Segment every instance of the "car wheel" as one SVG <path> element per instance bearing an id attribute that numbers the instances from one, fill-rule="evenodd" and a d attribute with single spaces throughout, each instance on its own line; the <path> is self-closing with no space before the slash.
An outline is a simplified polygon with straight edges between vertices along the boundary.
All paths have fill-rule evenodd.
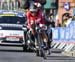
<path id="1" fill-rule="evenodd" d="M 24 45 L 23 48 L 23 52 L 27 52 L 27 45 Z"/>
<path id="2" fill-rule="evenodd" d="M 36 56 L 40 56 L 40 51 L 38 50 L 36 50 Z"/>

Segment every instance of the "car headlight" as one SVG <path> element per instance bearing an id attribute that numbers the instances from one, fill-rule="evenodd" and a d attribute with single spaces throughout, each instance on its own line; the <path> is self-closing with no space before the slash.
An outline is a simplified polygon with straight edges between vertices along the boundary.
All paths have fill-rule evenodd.
<path id="1" fill-rule="evenodd" d="M 1 29 L 2 29 L 1 25 L 0 28 Z"/>

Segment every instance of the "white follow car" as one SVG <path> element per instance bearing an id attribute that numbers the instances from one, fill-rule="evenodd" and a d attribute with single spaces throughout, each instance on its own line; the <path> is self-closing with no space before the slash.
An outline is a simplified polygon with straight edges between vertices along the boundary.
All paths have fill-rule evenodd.
<path id="1" fill-rule="evenodd" d="M 25 22 L 26 21 L 24 16 L 24 12 L 16 11 L 0 11 L 0 45 L 3 46 L 22 46 L 23 47 L 23 51 L 25 51 L 26 47 L 25 49 L 26 46 L 25 45 L 25 35 L 27 31 L 27 28 L 24 26 L 23 26 Z"/>

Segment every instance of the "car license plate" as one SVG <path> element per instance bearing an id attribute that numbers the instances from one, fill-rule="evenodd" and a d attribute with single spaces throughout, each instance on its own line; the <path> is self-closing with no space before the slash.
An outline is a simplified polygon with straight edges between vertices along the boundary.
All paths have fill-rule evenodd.
<path id="1" fill-rule="evenodd" d="M 6 40 L 11 41 L 19 41 L 19 38 L 6 38 Z"/>

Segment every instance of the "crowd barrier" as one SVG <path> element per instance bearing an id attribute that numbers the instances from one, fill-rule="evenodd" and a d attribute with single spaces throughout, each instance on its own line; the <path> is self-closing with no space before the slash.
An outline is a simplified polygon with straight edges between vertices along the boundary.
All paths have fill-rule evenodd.
<path id="1" fill-rule="evenodd" d="M 75 56 L 75 21 L 73 21 L 66 27 L 60 27 L 52 28 L 53 35 L 52 39 L 53 38 L 52 48 L 55 48 L 65 50 L 63 51 L 65 55 L 70 56 Z"/>
<path id="2" fill-rule="evenodd" d="M 68 27 L 60 27 L 52 28 L 53 36 L 53 40 L 59 40 L 68 41 L 75 40 L 75 21 L 72 21 L 69 25 Z"/>

